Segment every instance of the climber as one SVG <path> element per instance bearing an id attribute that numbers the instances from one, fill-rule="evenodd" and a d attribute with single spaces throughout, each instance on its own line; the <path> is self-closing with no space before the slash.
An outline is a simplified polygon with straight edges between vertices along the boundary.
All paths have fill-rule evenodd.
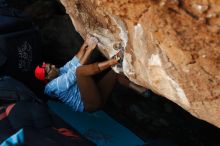
<path id="1" fill-rule="evenodd" d="M 96 110 L 100 108 L 105 103 L 107 98 L 110 94 L 116 82 L 117 75 L 111 70 L 96 84 L 92 78 L 92 75 L 99 73 L 108 68 L 118 63 L 115 58 L 102 62 L 90 64 L 87 64 L 89 57 L 99 41 L 95 38 L 88 35 L 85 41 L 81 47 L 79 51 L 73 58 L 73 59 L 66 63 L 63 67 L 59 68 L 52 64 L 48 63 L 43 63 L 41 67 L 37 66 L 35 69 L 35 77 L 40 80 L 46 83 L 45 89 L 45 93 L 51 96 L 56 97 L 71 107 L 75 111 L 80 111 L 78 112 L 86 111 L 91 112 Z"/>

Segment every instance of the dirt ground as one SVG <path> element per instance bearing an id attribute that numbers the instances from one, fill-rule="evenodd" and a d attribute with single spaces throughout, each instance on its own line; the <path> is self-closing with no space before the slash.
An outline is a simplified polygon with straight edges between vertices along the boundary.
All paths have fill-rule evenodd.
<path id="1" fill-rule="evenodd" d="M 158 140 L 163 139 L 171 141 L 177 145 L 184 146 L 215 146 L 220 145 L 218 138 L 220 136 L 220 132 L 218 128 L 204 121 L 198 119 L 194 117 L 177 105 L 163 97 L 157 95 L 153 93 L 151 97 L 144 97 L 131 90 L 126 88 L 119 85 L 115 89 L 113 93 L 112 97 L 109 101 L 105 109 L 110 115 L 124 125 L 133 131 L 145 141 L 152 140 Z"/>

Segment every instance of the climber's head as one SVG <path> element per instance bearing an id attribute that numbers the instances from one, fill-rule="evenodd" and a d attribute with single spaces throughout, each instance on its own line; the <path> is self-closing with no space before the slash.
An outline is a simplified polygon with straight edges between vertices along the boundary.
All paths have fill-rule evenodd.
<path id="1" fill-rule="evenodd" d="M 59 71 L 58 67 L 57 69 L 55 65 L 48 63 L 44 63 L 40 66 L 38 65 L 35 69 L 35 77 L 40 80 L 46 82 L 44 81 L 49 81 L 55 78 L 59 75 Z"/>

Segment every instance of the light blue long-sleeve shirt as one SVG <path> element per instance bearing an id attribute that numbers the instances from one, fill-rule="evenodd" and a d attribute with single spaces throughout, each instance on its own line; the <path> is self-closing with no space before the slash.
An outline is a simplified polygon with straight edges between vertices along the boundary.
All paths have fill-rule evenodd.
<path id="1" fill-rule="evenodd" d="M 82 101 L 79 89 L 77 85 L 76 78 L 76 68 L 81 65 L 78 58 L 75 56 L 73 59 L 68 62 L 62 67 L 59 70 L 60 72 L 58 77 L 52 80 L 45 86 L 45 90 L 44 92 L 50 96 L 56 97 L 72 108 L 75 112 L 76 111 L 82 112 L 84 110 L 84 106 Z"/>

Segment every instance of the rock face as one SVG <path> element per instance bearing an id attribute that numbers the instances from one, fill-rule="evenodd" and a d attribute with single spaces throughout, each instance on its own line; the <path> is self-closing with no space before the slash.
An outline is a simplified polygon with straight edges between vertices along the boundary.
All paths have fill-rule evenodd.
<path id="1" fill-rule="evenodd" d="M 220 34 L 220 1 L 216 0 L 212 0 L 208 1 L 204 0 L 147 0 L 68 0 L 61 0 L 75 27 L 82 37 L 89 33 L 98 38 L 99 42 L 98 46 L 100 50 L 107 58 L 111 58 L 119 51 L 123 52 L 123 62 L 113 69 L 117 72 L 123 72 L 132 81 L 144 87 L 149 88 L 155 92 L 171 100 L 198 118 L 202 119 L 220 127 Z"/>

